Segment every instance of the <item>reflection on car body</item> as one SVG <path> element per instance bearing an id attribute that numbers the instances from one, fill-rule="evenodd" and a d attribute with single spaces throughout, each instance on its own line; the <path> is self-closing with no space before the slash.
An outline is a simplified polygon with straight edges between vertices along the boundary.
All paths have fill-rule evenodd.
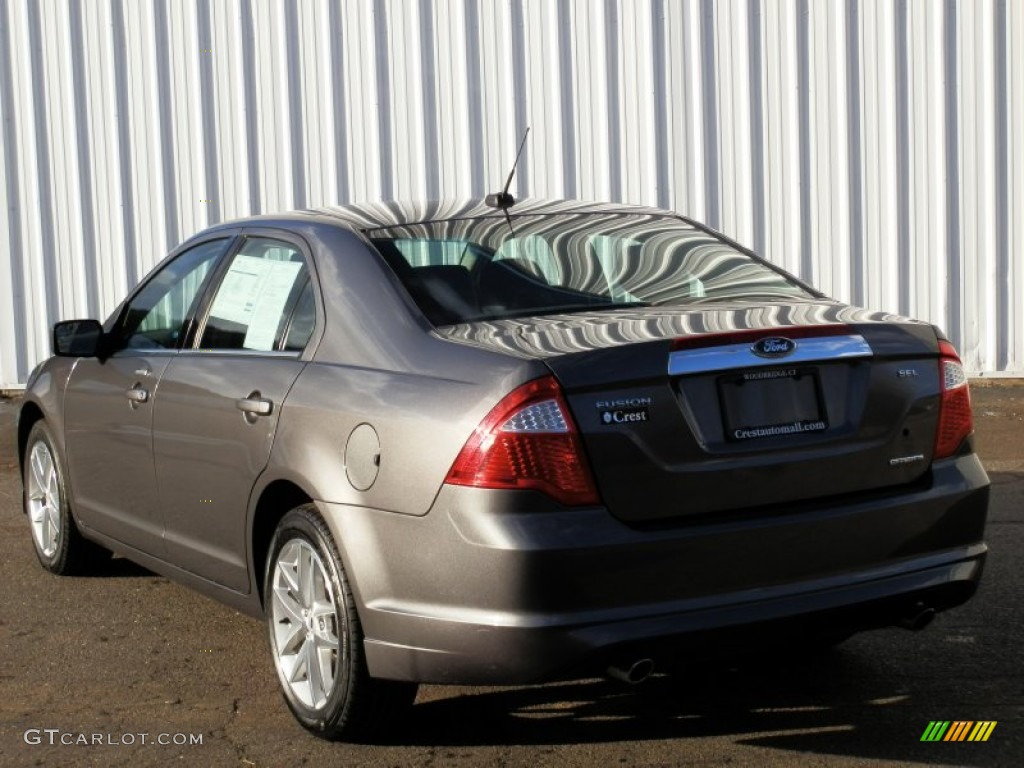
<path id="1" fill-rule="evenodd" d="M 55 574 L 86 571 L 114 551 L 266 621 L 274 665 L 287 703 L 302 725 L 328 737 L 362 738 L 391 725 L 420 682 L 508 684 L 603 672 L 632 682 L 691 658 L 757 643 L 804 648 L 884 625 L 919 626 L 972 596 L 983 570 L 988 481 L 972 449 L 970 400 L 964 371 L 952 345 L 932 325 L 840 304 L 694 221 L 660 209 L 563 201 L 505 202 L 498 207 L 479 203 L 365 204 L 254 218 L 210 227 L 166 257 L 104 324 L 82 320 L 56 325 L 55 356 L 33 371 L 18 425 L 27 512 L 38 557 Z"/>

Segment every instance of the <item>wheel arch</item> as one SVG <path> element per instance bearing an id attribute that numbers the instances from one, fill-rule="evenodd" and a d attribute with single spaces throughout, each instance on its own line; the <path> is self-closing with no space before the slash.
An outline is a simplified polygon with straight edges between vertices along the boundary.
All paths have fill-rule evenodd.
<path id="1" fill-rule="evenodd" d="M 37 403 L 28 399 L 22 406 L 19 415 L 17 427 L 17 445 L 19 469 L 24 472 L 24 459 L 29 436 L 34 425 L 41 420 L 45 420 L 45 414 Z"/>
<path id="2" fill-rule="evenodd" d="M 313 502 L 312 496 L 293 480 L 281 478 L 271 481 L 261 490 L 253 511 L 250 529 L 250 557 L 252 565 L 252 575 L 255 585 L 255 591 L 262 607 L 264 598 L 263 591 L 264 587 L 263 578 L 271 540 L 279 522 L 291 510 L 300 505 Z"/>

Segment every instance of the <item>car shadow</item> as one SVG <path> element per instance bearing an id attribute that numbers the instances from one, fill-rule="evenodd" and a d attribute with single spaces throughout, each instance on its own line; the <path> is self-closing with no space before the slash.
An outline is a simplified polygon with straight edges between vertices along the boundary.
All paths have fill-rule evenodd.
<path id="1" fill-rule="evenodd" d="M 752 660 L 732 666 L 722 663 L 701 666 L 677 675 L 656 675 L 637 687 L 606 680 L 588 680 L 509 689 L 465 690 L 451 698 L 424 701 L 422 692 L 400 741 L 406 745 L 457 746 L 508 745 L 556 745 L 657 740 L 684 740 L 723 736 L 738 744 L 834 756 L 942 764 L 993 765 L 993 750 L 964 752 L 976 744 L 948 744 L 941 750 L 919 740 L 927 723 L 920 714 L 928 709 L 924 698 L 907 692 L 905 682 L 888 681 L 867 655 L 838 649 L 801 661 Z M 990 699 L 973 700 L 968 692 L 955 706 L 958 712 L 986 712 Z M 951 710 L 949 699 L 942 702 L 942 713 Z"/>
<path id="2" fill-rule="evenodd" d="M 79 578 L 134 578 L 145 577 L 162 578 L 157 574 L 126 558 L 114 555 L 109 561 L 97 565 L 91 573 L 85 574 Z"/>

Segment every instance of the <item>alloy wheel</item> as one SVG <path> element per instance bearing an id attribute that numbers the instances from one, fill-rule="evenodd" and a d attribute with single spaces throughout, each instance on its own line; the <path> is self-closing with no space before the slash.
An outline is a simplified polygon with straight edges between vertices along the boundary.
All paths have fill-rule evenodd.
<path id="1" fill-rule="evenodd" d="M 61 532 L 61 493 L 57 467 L 49 447 L 44 441 L 38 441 L 32 447 L 29 459 L 28 486 L 28 509 L 33 537 L 38 548 L 44 557 L 49 558 L 53 557 L 59 547 Z"/>
<path id="2" fill-rule="evenodd" d="M 317 551 L 306 539 L 292 538 L 280 549 L 274 568 L 271 601 L 275 661 L 281 678 L 296 698 L 309 708 L 318 709 L 325 705 L 336 683 L 339 663 L 338 613 L 329 575 Z"/>

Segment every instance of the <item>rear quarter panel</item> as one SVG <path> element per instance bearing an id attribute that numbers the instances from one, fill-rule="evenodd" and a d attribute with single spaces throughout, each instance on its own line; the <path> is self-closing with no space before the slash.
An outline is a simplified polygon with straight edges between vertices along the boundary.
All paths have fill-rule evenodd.
<path id="1" fill-rule="evenodd" d="M 477 425 L 502 396 L 523 381 L 543 373 L 540 368 L 480 352 L 477 364 L 452 365 L 446 374 L 428 368 L 420 372 L 374 369 L 335 363 L 313 363 L 306 366 L 284 404 L 267 475 L 289 477 L 319 501 L 368 507 L 415 516 L 427 513 L 455 457 Z M 353 479 L 374 471 L 365 463 L 373 458 L 349 443 L 355 429 L 369 424 L 379 443 L 379 462 L 371 486 L 361 489 Z M 424 346 L 435 347 L 434 363 L 452 355 L 451 350 L 435 349 L 447 343 L 431 339 Z"/>

